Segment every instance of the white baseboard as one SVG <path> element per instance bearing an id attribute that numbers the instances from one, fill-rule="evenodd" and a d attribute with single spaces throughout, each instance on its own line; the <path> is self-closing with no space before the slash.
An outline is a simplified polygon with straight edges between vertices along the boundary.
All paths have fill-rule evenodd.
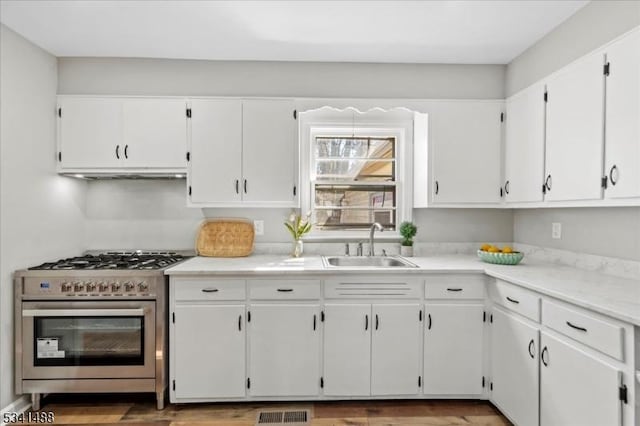
<path id="1" fill-rule="evenodd" d="M 27 411 L 31 407 L 31 403 L 30 399 L 26 394 L 5 407 L 0 411 L 0 426 L 5 426 L 5 424 L 2 420 L 4 419 L 4 413 L 21 413 Z"/>

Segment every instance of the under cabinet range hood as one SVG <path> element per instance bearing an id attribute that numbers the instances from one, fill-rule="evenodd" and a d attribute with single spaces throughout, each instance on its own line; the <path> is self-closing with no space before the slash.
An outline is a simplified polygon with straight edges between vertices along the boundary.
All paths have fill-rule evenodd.
<path id="1" fill-rule="evenodd" d="M 73 178 L 89 180 L 149 180 L 165 180 L 186 179 L 186 172 L 179 173 L 173 172 L 163 172 L 153 171 L 147 172 L 118 170 L 114 172 L 102 171 L 98 172 L 84 171 L 76 173 L 70 172 L 60 172 L 59 175 Z"/>

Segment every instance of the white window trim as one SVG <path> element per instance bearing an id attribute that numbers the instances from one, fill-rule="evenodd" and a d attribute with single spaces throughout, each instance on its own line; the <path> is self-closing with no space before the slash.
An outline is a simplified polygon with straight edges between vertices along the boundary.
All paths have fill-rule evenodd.
<path id="1" fill-rule="evenodd" d="M 330 136 L 363 137 L 367 136 L 384 137 L 394 137 L 396 141 L 396 170 L 397 222 L 395 231 L 386 231 L 377 235 L 376 239 L 384 240 L 388 239 L 395 240 L 400 239 L 399 228 L 400 222 L 412 220 L 413 193 L 413 120 L 409 119 L 384 122 L 367 122 L 359 118 L 355 125 L 351 116 L 341 119 L 321 120 L 305 119 L 303 114 L 300 125 L 300 145 L 301 211 L 304 216 L 312 209 L 312 195 L 311 167 L 313 159 L 312 143 L 317 136 Z M 368 238 L 369 230 L 318 230 L 314 228 L 304 239 L 309 240 L 364 240 Z"/>

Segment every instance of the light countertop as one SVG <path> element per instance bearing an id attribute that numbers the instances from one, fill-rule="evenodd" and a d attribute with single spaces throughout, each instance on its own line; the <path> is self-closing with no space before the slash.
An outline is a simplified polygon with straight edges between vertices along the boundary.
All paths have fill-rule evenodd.
<path id="1" fill-rule="evenodd" d="M 567 302 L 640 326 L 640 280 L 627 279 L 564 266 L 527 260 L 516 266 L 496 265 L 482 263 L 473 255 L 451 255 L 408 258 L 418 268 L 324 268 L 321 256 L 310 256 L 296 259 L 281 255 L 254 255 L 243 258 L 217 258 L 195 257 L 166 270 L 166 274 L 171 276 L 216 275 L 290 275 L 383 274 L 475 273 L 483 273 Z"/>

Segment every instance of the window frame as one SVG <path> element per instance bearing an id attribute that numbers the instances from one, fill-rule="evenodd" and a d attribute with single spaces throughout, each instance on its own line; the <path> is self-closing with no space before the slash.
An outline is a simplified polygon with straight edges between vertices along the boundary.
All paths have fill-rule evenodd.
<path id="1" fill-rule="evenodd" d="M 413 149 L 413 122 L 412 118 L 367 122 L 360 120 L 355 124 L 351 113 L 342 120 L 301 120 L 300 135 L 300 153 L 301 165 L 300 169 L 301 183 L 301 209 L 302 215 L 312 211 L 312 220 L 315 224 L 314 198 L 315 194 L 314 190 L 316 181 L 311 178 L 315 175 L 313 145 L 316 137 L 357 137 L 395 138 L 395 152 L 396 222 L 396 229 L 378 234 L 377 239 L 386 240 L 396 240 L 400 239 L 399 228 L 400 223 L 404 221 L 410 221 L 412 217 L 412 205 L 413 187 L 412 183 Z M 369 229 L 345 230 L 320 230 L 313 226 L 312 231 L 306 236 L 304 240 L 363 240 L 368 238 Z"/>

